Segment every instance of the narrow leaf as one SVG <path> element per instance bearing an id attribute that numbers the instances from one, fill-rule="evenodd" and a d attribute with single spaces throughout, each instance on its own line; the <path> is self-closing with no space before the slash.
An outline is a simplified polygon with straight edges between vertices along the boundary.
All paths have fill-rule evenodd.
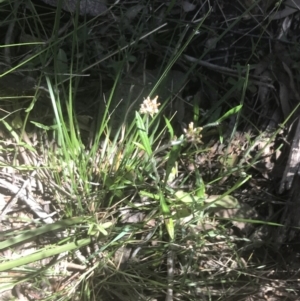
<path id="1" fill-rule="evenodd" d="M 46 249 L 48 248 L 44 248 L 32 254 L 16 259 L 5 262 L 0 264 L 0 272 L 2 272 L 8 270 L 31 263 L 37 261 L 41 260 L 45 258 L 53 256 L 61 253 L 66 252 L 73 250 L 78 249 L 91 243 L 91 239 L 89 238 L 85 238 L 87 239 L 82 239 L 78 241 L 73 242 L 60 246 L 56 246 L 52 248 Z"/>
<path id="2" fill-rule="evenodd" d="M 165 178 L 164 184 L 165 186 L 167 182 L 170 174 L 171 173 L 173 168 L 175 165 L 178 158 L 180 154 L 181 149 L 181 145 L 180 144 L 178 145 L 174 145 L 171 150 L 169 156 L 167 163 L 166 173 Z"/>
<path id="3" fill-rule="evenodd" d="M 142 142 L 143 145 L 146 152 L 149 156 L 153 153 L 152 152 L 150 141 L 148 135 L 147 129 L 146 129 L 143 121 L 141 117 L 137 111 L 136 114 L 136 124 L 138 129 L 138 133 Z"/>
<path id="4" fill-rule="evenodd" d="M 227 112 L 221 117 L 216 121 L 219 123 L 220 123 L 224 120 L 232 115 L 236 114 L 237 113 L 242 109 L 242 105 L 239 105 L 231 109 Z"/>
<path id="5" fill-rule="evenodd" d="M 68 227 L 73 226 L 76 224 L 83 223 L 85 218 L 81 217 L 75 217 L 77 218 L 73 218 L 59 221 L 52 224 L 47 224 L 35 229 L 32 229 L 25 231 L 19 235 L 10 238 L 4 241 L 0 242 L 0 250 L 7 248 L 25 241 L 29 239 L 32 239 L 37 236 L 53 231 L 64 230 Z"/>
<path id="6" fill-rule="evenodd" d="M 162 192 L 159 193 L 160 197 L 160 204 L 161 210 L 164 216 L 168 216 L 170 215 L 170 211 L 169 207 L 166 202 L 165 198 Z"/>
<path id="7" fill-rule="evenodd" d="M 172 241 L 174 238 L 174 223 L 172 218 L 167 218 L 169 219 L 165 219 L 165 224 L 169 235 Z"/>

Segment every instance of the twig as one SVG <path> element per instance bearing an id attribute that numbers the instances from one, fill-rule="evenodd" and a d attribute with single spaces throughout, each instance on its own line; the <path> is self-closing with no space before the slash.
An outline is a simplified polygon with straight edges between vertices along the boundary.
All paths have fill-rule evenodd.
<path id="1" fill-rule="evenodd" d="M 217 71 L 234 76 L 238 76 L 238 74 L 237 70 L 226 67 L 221 66 L 210 63 L 203 60 L 200 60 L 191 56 L 187 55 L 184 54 L 183 57 L 188 61 L 195 64 L 198 64 L 209 69 Z M 274 86 L 266 81 L 271 81 L 271 79 L 265 76 L 249 75 L 249 77 L 253 83 L 258 84 L 256 85 L 261 85 L 274 89 Z"/>
<path id="2" fill-rule="evenodd" d="M 8 190 L 12 193 L 16 195 L 15 196 L 4 209 L 0 215 L 0 220 L 10 209 L 17 201 L 19 199 L 25 203 L 34 213 L 46 223 L 49 224 L 54 223 L 54 221 L 41 207 L 34 199 L 31 195 L 27 195 L 23 192 L 27 185 L 28 185 L 30 178 L 25 181 L 20 189 L 12 184 L 8 182 L 3 179 L 0 179 L 0 187 L 4 188 Z M 35 172 L 34 170 L 30 176 L 34 176 Z"/>
<path id="3" fill-rule="evenodd" d="M 5 45 L 8 45 L 13 44 L 13 33 L 17 17 L 16 18 L 18 8 L 21 2 L 19 1 L 15 1 L 14 4 L 13 8 L 12 6 L 13 12 L 13 18 L 11 21 L 11 22 L 8 27 L 5 37 Z M 11 63 L 11 46 L 10 48 L 9 46 L 4 48 L 4 58 L 6 62 L 10 65 Z"/>
<path id="4" fill-rule="evenodd" d="M 300 117 L 298 121 L 298 122 L 293 139 L 291 146 L 287 163 L 283 174 L 282 179 L 280 184 L 279 193 L 281 193 L 285 190 L 289 190 L 292 186 L 293 180 L 296 173 L 300 174 L 299 173 L 300 153 L 299 154 L 300 146 Z"/>
<path id="5" fill-rule="evenodd" d="M 173 250 L 169 250 L 167 256 L 167 274 L 168 286 L 165 301 L 173 301 L 173 287 L 174 269 L 174 252 Z"/>
<path id="6" fill-rule="evenodd" d="M 5 216 L 7 212 L 9 212 L 12 207 L 17 203 L 18 199 L 20 196 L 22 192 L 27 186 L 32 178 L 35 176 L 36 172 L 36 170 L 33 170 L 28 179 L 23 183 L 21 188 L 20 189 L 12 199 L 8 202 L 3 210 L 0 215 L 1 217 Z"/>
<path id="7" fill-rule="evenodd" d="M 82 72 L 86 72 L 88 70 L 104 61 L 113 56 L 130 47 L 134 45 L 160 29 L 167 25 L 167 23 L 164 23 L 148 33 L 133 41 L 128 44 L 120 49 L 117 50 L 100 59 L 100 60 L 88 66 L 82 70 Z"/>

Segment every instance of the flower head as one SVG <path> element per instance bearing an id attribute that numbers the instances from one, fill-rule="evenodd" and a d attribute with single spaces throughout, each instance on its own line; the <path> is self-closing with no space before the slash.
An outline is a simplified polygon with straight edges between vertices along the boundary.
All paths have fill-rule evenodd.
<path id="1" fill-rule="evenodd" d="M 151 116 L 152 118 L 153 116 L 153 115 L 158 113 L 159 112 L 158 108 L 160 104 L 161 103 L 157 103 L 158 96 L 151 100 L 149 96 L 142 102 L 139 112 L 142 114 L 146 114 Z"/>
<path id="2" fill-rule="evenodd" d="M 197 143 L 202 143 L 201 139 L 202 137 L 201 132 L 203 128 L 202 127 L 198 127 L 194 128 L 194 123 L 192 122 L 190 122 L 187 129 L 184 129 L 185 135 L 187 139 L 188 142 Z"/>

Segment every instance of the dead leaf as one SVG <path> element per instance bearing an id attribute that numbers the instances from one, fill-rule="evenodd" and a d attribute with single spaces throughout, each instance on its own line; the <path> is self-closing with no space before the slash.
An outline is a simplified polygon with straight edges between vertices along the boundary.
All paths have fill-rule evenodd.
<path id="1" fill-rule="evenodd" d="M 291 110 L 290 111 L 289 100 L 289 90 L 285 84 L 281 82 L 279 82 L 280 87 L 280 91 L 279 95 L 282 111 L 284 116 L 284 120 L 287 118 Z"/>
<path id="2" fill-rule="evenodd" d="M 140 4 L 136 5 L 135 5 L 131 7 L 126 11 L 125 16 L 129 21 L 130 19 L 130 21 L 134 19 L 145 6 Z"/>
<path id="3" fill-rule="evenodd" d="M 248 232 L 249 230 L 253 228 L 251 223 L 250 223 L 246 221 L 240 221 L 249 219 L 247 220 L 253 219 L 258 217 L 257 213 L 250 205 L 246 204 L 242 204 L 236 209 L 232 208 L 226 209 L 226 208 L 218 210 L 215 214 L 215 216 L 222 218 L 228 219 L 232 219 L 232 224 L 239 229 L 244 232 Z M 233 220 L 235 219 L 242 219 L 240 220 Z"/>
<path id="4" fill-rule="evenodd" d="M 285 4 L 285 8 L 281 10 L 276 11 L 275 13 L 271 15 L 269 19 L 271 20 L 275 20 L 282 19 L 300 10 L 300 0 L 288 0 L 283 4 Z"/>
<path id="5" fill-rule="evenodd" d="M 188 1 L 183 1 L 182 3 L 182 7 L 184 11 L 184 12 L 188 12 L 193 11 L 196 7 L 197 6 L 193 4 Z"/>
<path id="6" fill-rule="evenodd" d="M 81 15 L 85 15 L 96 16 L 102 14 L 107 11 L 106 0 L 87 0 L 83 1 L 80 1 L 79 8 L 79 14 Z M 74 13 L 76 12 L 77 8 L 77 0 L 66 0 L 62 1 L 62 8 L 67 11 Z M 45 3 L 52 6 L 57 7 L 58 0 L 41 0 Z"/>

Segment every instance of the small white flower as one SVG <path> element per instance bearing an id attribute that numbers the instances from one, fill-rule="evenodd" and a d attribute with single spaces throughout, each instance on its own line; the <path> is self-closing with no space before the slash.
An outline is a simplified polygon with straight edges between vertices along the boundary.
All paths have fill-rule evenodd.
<path id="1" fill-rule="evenodd" d="M 202 137 L 201 132 L 203 128 L 202 127 L 198 127 L 194 128 L 194 123 L 192 122 L 190 122 L 187 129 L 184 129 L 185 134 L 187 139 L 187 141 L 194 143 L 202 143 L 201 139 Z"/>
<path id="2" fill-rule="evenodd" d="M 160 103 L 157 103 L 158 96 L 151 100 L 149 96 L 142 102 L 139 112 L 142 114 L 146 114 L 151 116 L 152 118 L 153 116 L 153 115 L 158 113 L 159 111 L 158 106 L 159 108 Z"/>

